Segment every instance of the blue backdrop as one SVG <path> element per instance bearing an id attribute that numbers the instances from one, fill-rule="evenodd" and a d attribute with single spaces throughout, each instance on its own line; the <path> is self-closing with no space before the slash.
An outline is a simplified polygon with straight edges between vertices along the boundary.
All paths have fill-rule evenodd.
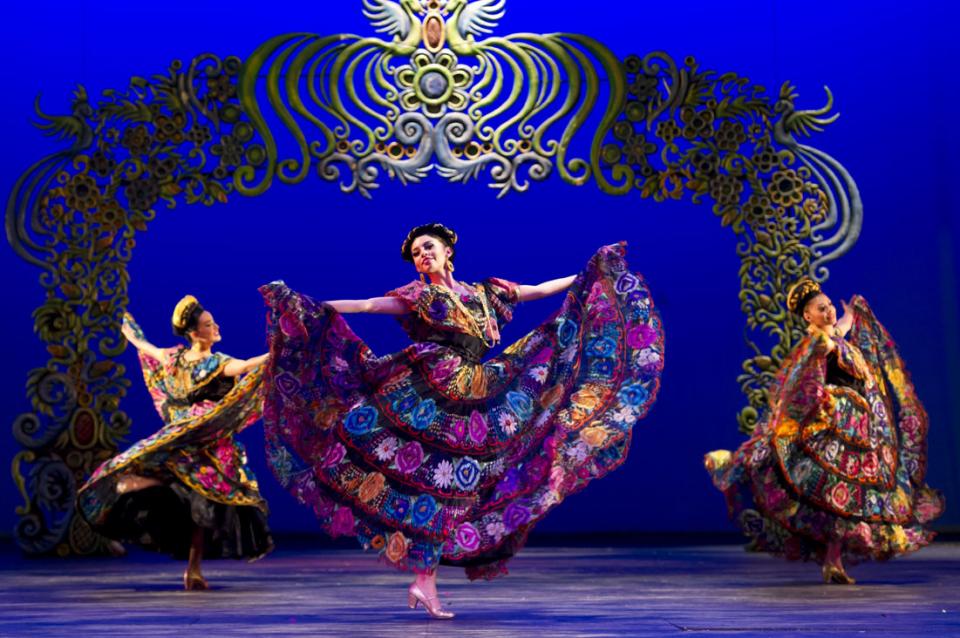
<path id="1" fill-rule="evenodd" d="M 234 197 L 229 206 L 163 209 L 139 242 L 131 266 L 131 309 L 155 344 L 173 345 L 168 316 L 181 294 L 194 293 L 214 312 L 224 335 L 222 351 L 246 358 L 264 350 L 262 303 L 255 288 L 279 277 L 318 298 L 371 297 L 411 280 L 414 271 L 398 258 L 399 245 L 410 225 L 438 219 L 460 231 L 458 274 L 468 281 L 493 275 L 529 283 L 576 272 L 600 244 L 628 240 L 631 265 L 647 276 L 667 329 L 667 363 L 660 397 L 649 417 L 636 426 L 630 460 L 624 467 L 559 508 L 539 529 L 556 532 L 731 530 L 722 501 L 701 467 L 703 452 L 740 443 L 735 417 L 744 400 L 735 380 L 745 355 L 734 237 L 705 206 L 603 196 L 593 184 L 577 189 L 555 179 L 501 201 L 484 185 L 454 186 L 435 177 L 407 188 L 387 183 L 370 202 L 317 179 L 296 187 L 275 186 L 266 196 L 250 200 Z M 953 498 L 960 498 L 960 334 L 957 294 L 960 223 L 955 183 L 960 172 L 957 83 L 950 76 L 959 59 L 946 11 L 924 2 L 809 2 L 802 4 L 758 1 L 597 3 L 511 1 L 498 32 L 582 32 L 603 41 L 618 55 L 663 50 L 677 58 L 693 54 L 705 68 L 736 71 L 775 93 L 784 79 L 793 81 L 801 94 L 799 109 L 821 106 L 824 84 L 833 89 L 842 118 L 811 142 L 842 161 L 858 181 L 866 201 L 863 236 L 850 254 L 833 265 L 828 290 L 836 298 L 863 293 L 898 341 L 932 421 L 929 484 L 945 489 L 950 507 L 939 528 L 960 525 Z M 290 31 L 371 33 L 356 2 L 214 3 L 172 0 L 160 4 L 78 0 L 6 8 L 0 31 L 9 59 L 2 67 L 4 151 L 0 156 L 0 192 L 6 197 L 19 174 L 36 160 L 60 147 L 31 126 L 33 101 L 40 91 L 46 112 L 65 113 L 74 84 L 84 83 L 94 100 L 103 89 L 124 87 L 131 76 L 163 73 L 171 61 L 206 52 L 244 57 L 269 37 Z M 17 452 L 8 425 L 28 407 L 22 391 L 28 370 L 47 360 L 40 342 L 31 336 L 31 311 L 43 302 L 37 274 L 7 247 L 0 249 L 7 294 L 2 320 L 6 356 L 0 372 L 3 469 Z M 242 434 L 272 509 L 272 526 L 279 531 L 315 530 L 313 516 L 277 487 L 264 463 L 259 427 Z M 124 406 L 134 421 L 130 442 L 159 427 L 131 351 L 124 355 L 133 384 Z M 359 317 L 350 321 L 377 353 L 401 348 L 406 339 L 389 317 Z M 523 305 L 504 339 L 515 340 L 551 313 L 558 298 Z M 5 468 L 0 476 L 0 530 L 12 530 L 19 497 Z"/>

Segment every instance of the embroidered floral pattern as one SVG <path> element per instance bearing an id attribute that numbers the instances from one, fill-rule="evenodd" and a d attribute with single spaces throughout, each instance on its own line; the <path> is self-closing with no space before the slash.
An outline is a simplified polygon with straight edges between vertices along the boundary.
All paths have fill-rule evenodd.
<path id="1" fill-rule="evenodd" d="M 718 488 L 726 493 L 753 548 L 796 558 L 821 560 L 825 544 L 840 540 L 847 559 L 886 558 L 923 547 L 935 534 L 924 525 L 942 512 L 943 497 L 925 484 L 927 418 L 889 334 L 876 319 L 863 297 L 855 297 L 851 306 L 856 321 L 846 340 L 817 333 L 804 339 L 785 360 L 772 387 L 769 415 L 737 452 L 718 451 L 706 455 L 706 466 Z M 841 382 L 831 376 L 827 359 L 831 356 L 857 383 Z M 826 340 L 833 339 L 835 350 L 828 355 Z"/>
<path id="2" fill-rule="evenodd" d="M 350 533 L 399 568 L 426 571 L 440 563 L 465 565 L 471 579 L 505 573 L 504 562 L 522 546 L 531 527 L 565 498 L 624 462 L 633 424 L 648 411 L 658 391 L 663 349 L 662 327 L 642 278 L 627 269 L 622 245 L 600 249 L 570 290 L 558 314 L 490 360 L 480 363 L 491 338 L 486 322 L 492 320 L 498 333 L 513 316 L 517 285 L 495 278 L 468 287 L 472 294 L 454 295 L 442 287 L 415 282 L 387 294 L 400 298 L 411 311 L 400 320 L 414 344 L 400 352 L 377 358 L 336 312 L 277 283 L 261 289 L 271 310 L 268 330 L 273 356 L 266 376 L 264 413 L 270 463 L 281 483 L 315 511 L 324 530 L 333 535 Z M 313 415 L 326 410 L 334 415 L 334 427 L 319 428 Z"/>

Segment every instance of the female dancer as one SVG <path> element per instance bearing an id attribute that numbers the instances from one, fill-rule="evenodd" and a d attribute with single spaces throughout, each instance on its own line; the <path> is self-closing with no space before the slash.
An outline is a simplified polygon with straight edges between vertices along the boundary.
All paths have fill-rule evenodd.
<path id="1" fill-rule="evenodd" d="M 438 223 L 413 228 L 402 245 L 402 257 L 413 263 L 422 278 L 376 299 L 320 303 L 276 283 L 261 288 L 271 312 L 268 327 L 271 356 L 266 375 L 264 414 L 269 459 L 278 479 L 302 502 L 314 509 L 324 530 L 332 536 L 352 535 L 391 564 L 417 573 L 407 593 L 411 609 L 421 603 L 433 618 L 453 618 L 438 602 L 436 576 L 439 564 L 462 566 L 471 579 L 506 573 L 505 562 L 521 548 L 533 525 L 564 498 L 624 462 L 633 424 L 648 411 L 658 390 L 663 348 L 662 327 L 642 278 L 628 271 L 621 244 L 600 249 L 582 274 L 526 287 L 495 278 L 469 285 L 452 277 L 457 234 Z M 340 314 L 360 312 L 394 314 L 414 343 L 399 353 L 377 358 L 351 330 Z M 518 302 L 541 298 L 568 289 L 566 300 L 555 316 L 487 362 L 480 360 L 498 341 Z"/>
<path id="2" fill-rule="evenodd" d="M 211 350 L 222 338 L 211 313 L 203 308 L 193 296 L 187 296 L 177 304 L 172 321 L 175 333 L 186 338 L 189 344 L 163 350 L 146 341 L 139 327 L 128 314 L 124 319 L 123 334 L 137 349 L 146 383 L 165 425 L 161 430 L 101 465 L 79 492 L 79 510 L 94 529 L 108 538 L 136 543 L 189 560 L 183 579 L 187 590 L 201 590 L 209 587 L 201 572 L 201 558 L 260 558 L 274 547 L 266 522 L 267 507 L 259 492 L 254 475 L 246 465 L 245 450 L 231 435 L 259 419 L 262 405 L 260 390 L 266 354 L 244 361 Z"/>
<path id="3" fill-rule="evenodd" d="M 717 487 L 725 493 L 732 517 L 736 513 L 744 532 L 752 538 L 750 549 L 784 555 L 790 559 L 812 559 L 821 564 L 825 583 L 854 584 L 843 568 L 843 560 L 884 559 L 918 549 L 930 542 L 935 534 L 924 525 L 942 513 L 942 495 L 925 485 L 927 417 L 892 340 L 862 297 L 855 296 L 837 322 L 835 307 L 816 282 L 804 278 L 788 292 L 788 308 L 806 321 L 808 334 L 785 359 L 770 390 L 770 412 L 751 437 L 733 454 L 725 450 L 709 453 L 704 461 Z M 752 504 L 744 510 L 744 497 Z"/>

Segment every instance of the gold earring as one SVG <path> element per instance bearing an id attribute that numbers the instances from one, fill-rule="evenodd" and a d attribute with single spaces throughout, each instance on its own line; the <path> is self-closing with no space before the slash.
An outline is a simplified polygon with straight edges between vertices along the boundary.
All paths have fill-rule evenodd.
<path id="1" fill-rule="evenodd" d="M 455 268 L 453 263 L 452 262 L 448 260 L 445 264 L 445 268 L 448 272 L 453 273 Z"/>
<path id="2" fill-rule="evenodd" d="M 425 276 L 423 272 L 421 272 L 419 273 L 420 281 L 423 283 L 425 283 Z"/>

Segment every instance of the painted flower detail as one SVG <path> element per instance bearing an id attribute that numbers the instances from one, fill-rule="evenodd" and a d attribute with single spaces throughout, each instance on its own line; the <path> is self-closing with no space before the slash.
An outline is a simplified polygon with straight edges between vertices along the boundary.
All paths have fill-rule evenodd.
<path id="1" fill-rule="evenodd" d="M 448 309 L 444 300 L 440 298 L 435 298 L 429 305 L 427 309 L 427 314 L 434 322 L 441 323 L 445 320 L 448 314 Z"/>
<path id="2" fill-rule="evenodd" d="M 870 451 L 863 455 L 861 466 L 861 470 L 866 477 L 871 479 L 876 477 L 879 469 L 879 462 L 876 452 Z"/>
<path id="3" fill-rule="evenodd" d="M 803 182 L 794 169 L 784 169 L 774 173 L 768 188 L 768 193 L 772 201 L 780 206 L 789 207 L 799 204 L 803 198 Z"/>
<path id="4" fill-rule="evenodd" d="M 443 50 L 435 54 L 420 50 L 411 57 L 411 63 L 396 70 L 396 80 L 401 89 L 399 99 L 403 108 L 408 111 L 422 110 L 425 115 L 432 118 L 440 117 L 449 110 L 462 111 L 468 106 L 470 100 L 468 90 L 473 81 L 473 73 L 469 66 L 459 63 L 456 55 L 451 50 Z"/>
<path id="5" fill-rule="evenodd" d="M 378 460 L 383 461 L 388 461 L 392 459 L 396 453 L 398 445 L 398 439 L 391 437 L 384 440 L 375 448 L 374 453 Z"/>
<path id="6" fill-rule="evenodd" d="M 334 537 L 353 535 L 355 526 L 355 519 L 350 509 L 346 507 L 338 507 L 334 513 L 329 525 L 329 534 Z"/>
<path id="7" fill-rule="evenodd" d="M 284 312 L 279 319 L 279 326 L 284 335 L 291 338 L 301 338 L 306 336 L 306 329 L 302 322 L 295 312 Z M 290 375 L 286 371 L 284 375 Z"/>
<path id="8" fill-rule="evenodd" d="M 399 494 L 388 500 L 383 512 L 392 519 L 399 522 L 405 519 L 410 507 L 410 502 L 406 497 Z"/>
<path id="9" fill-rule="evenodd" d="M 646 324 L 638 324 L 629 330 L 627 336 L 627 342 L 630 347 L 634 349 L 640 350 L 649 346 L 657 339 L 657 333 L 653 328 Z"/>
<path id="10" fill-rule="evenodd" d="M 580 435 L 581 440 L 587 445 L 591 447 L 597 448 L 603 445 L 607 439 L 607 433 L 604 428 L 592 426 L 584 429 Z"/>
<path id="11" fill-rule="evenodd" d="M 200 469 L 196 476 L 197 481 L 199 482 L 201 486 L 207 489 L 212 489 L 214 486 L 218 477 L 216 471 L 211 466 L 205 465 L 200 468 Z"/>
<path id="12" fill-rule="evenodd" d="M 842 509 L 849 503 L 851 496 L 850 491 L 846 483 L 841 482 L 836 484 L 830 491 L 830 500 L 836 507 Z"/>
<path id="13" fill-rule="evenodd" d="M 413 472 L 419 468 L 423 461 L 424 457 L 424 453 L 421 445 L 417 442 L 409 442 L 397 450 L 396 459 L 396 467 L 401 473 L 408 474 Z"/>
<path id="14" fill-rule="evenodd" d="M 509 469 L 497 485 L 497 491 L 505 495 L 510 494 L 516 490 L 520 482 L 520 472 L 514 468 Z"/>
<path id="15" fill-rule="evenodd" d="M 346 449 L 342 444 L 336 443 L 335 445 L 328 447 L 321 462 L 321 467 L 325 469 L 329 469 L 334 467 L 339 464 L 346 454 Z"/>
<path id="16" fill-rule="evenodd" d="M 580 441 L 576 444 L 569 447 L 566 451 L 566 456 L 573 462 L 578 464 L 583 462 L 587 458 L 589 451 L 588 446 L 582 441 Z"/>
<path id="17" fill-rule="evenodd" d="M 505 508 L 503 514 L 504 526 L 508 531 L 512 532 L 526 524 L 531 519 L 531 512 L 528 508 L 518 503 L 512 503 Z"/>
<path id="18" fill-rule="evenodd" d="M 601 337 L 593 340 L 588 347 L 589 351 L 593 356 L 605 358 L 613 356 L 616 352 L 616 344 L 612 339 L 605 337 Z"/>
<path id="19" fill-rule="evenodd" d="M 836 458 L 840 451 L 840 442 L 834 439 L 829 442 L 826 447 L 824 456 L 828 460 L 832 460 Z"/>
<path id="20" fill-rule="evenodd" d="M 618 399 L 626 405 L 635 407 L 643 404 L 649 396 L 649 392 L 644 386 L 639 383 L 633 383 L 623 387 L 618 394 Z"/>
<path id="21" fill-rule="evenodd" d="M 848 475 L 856 475 L 860 468 L 860 461 L 857 454 L 849 452 L 843 462 L 843 470 Z"/>
<path id="22" fill-rule="evenodd" d="M 373 406 L 365 405 L 349 412 L 344 421 L 344 427 L 351 435 L 360 436 L 370 433 L 377 422 L 378 412 Z"/>
<path id="23" fill-rule="evenodd" d="M 433 472 L 433 481 L 436 486 L 442 489 L 447 489 L 453 483 L 454 477 L 454 469 L 452 463 L 448 460 L 442 460 L 436 467 Z"/>
<path id="24" fill-rule="evenodd" d="M 499 542 L 506 533 L 506 529 L 503 522 L 494 520 L 486 524 L 485 529 L 487 535 L 493 538 L 495 542 Z"/>
<path id="25" fill-rule="evenodd" d="M 420 402 L 413 413 L 412 422 L 414 428 L 419 431 L 423 431 L 430 427 L 436 414 L 436 405 L 433 399 L 427 399 Z"/>
<path id="26" fill-rule="evenodd" d="M 525 420 L 530 417 L 533 411 L 533 404 L 529 396 L 521 392 L 513 391 L 507 392 L 507 402 L 509 407 L 520 420 Z"/>
<path id="27" fill-rule="evenodd" d="M 391 406 L 394 413 L 401 416 L 405 415 L 409 412 L 414 409 L 418 402 L 416 395 L 413 394 L 409 394 L 394 401 Z"/>
<path id="28" fill-rule="evenodd" d="M 408 541 L 401 532 L 395 532 L 389 536 L 385 551 L 385 555 L 388 560 L 394 563 L 400 563 L 407 556 L 408 550 Z"/>
<path id="29" fill-rule="evenodd" d="M 455 534 L 456 542 L 463 550 L 470 552 L 476 550 L 480 544 L 480 536 L 477 529 L 471 523 L 464 523 L 458 527 Z"/>
<path id="30" fill-rule="evenodd" d="M 479 481 L 481 474 L 481 469 L 479 463 L 475 460 L 468 457 L 464 457 L 456 464 L 455 477 L 458 487 L 465 491 L 473 489 Z"/>
<path id="31" fill-rule="evenodd" d="M 532 379 L 533 379 L 539 383 L 543 383 L 546 379 L 548 375 L 548 367 L 545 365 L 537 365 L 530 369 L 526 374 Z"/>
<path id="32" fill-rule="evenodd" d="M 481 444 L 486 441 L 489 428 L 485 417 L 479 411 L 473 411 L 469 419 L 468 428 L 470 439 L 476 443 Z"/>
<path id="33" fill-rule="evenodd" d="M 626 406 L 613 412 L 612 415 L 614 422 L 627 425 L 633 425 L 637 419 L 636 411 L 630 407 Z"/>
<path id="34" fill-rule="evenodd" d="M 413 506 L 411 515 L 411 519 L 414 525 L 418 527 L 423 527 L 432 519 L 437 510 L 437 504 L 434 498 L 428 494 L 423 494 L 418 497 Z"/>
<path id="35" fill-rule="evenodd" d="M 377 472 L 368 475 L 364 480 L 359 489 L 358 494 L 359 499 L 363 502 L 370 502 L 377 498 L 383 490 L 385 485 L 385 478 L 381 473 Z"/>
<path id="36" fill-rule="evenodd" d="M 498 423 L 501 429 L 506 435 L 511 436 L 516 432 L 519 422 L 515 415 L 508 411 L 503 411 L 498 418 Z"/>
<path id="37" fill-rule="evenodd" d="M 751 158 L 758 171 L 762 173 L 768 173 L 781 165 L 782 159 L 778 152 L 771 147 L 765 146 L 756 152 Z"/>
<path id="38" fill-rule="evenodd" d="M 575 322 L 569 319 L 563 318 L 558 328 L 558 345 L 562 348 L 564 348 L 570 344 L 577 335 L 579 331 L 579 325 Z"/>
<path id="39" fill-rule="evenodd" d="M 431 369 L 430 376 L 433 381 L 438 383 L 442 383 L 451 377 L 462 363 L 461 358 L 457 356 L 452 356 L 442 360 Z"/>

